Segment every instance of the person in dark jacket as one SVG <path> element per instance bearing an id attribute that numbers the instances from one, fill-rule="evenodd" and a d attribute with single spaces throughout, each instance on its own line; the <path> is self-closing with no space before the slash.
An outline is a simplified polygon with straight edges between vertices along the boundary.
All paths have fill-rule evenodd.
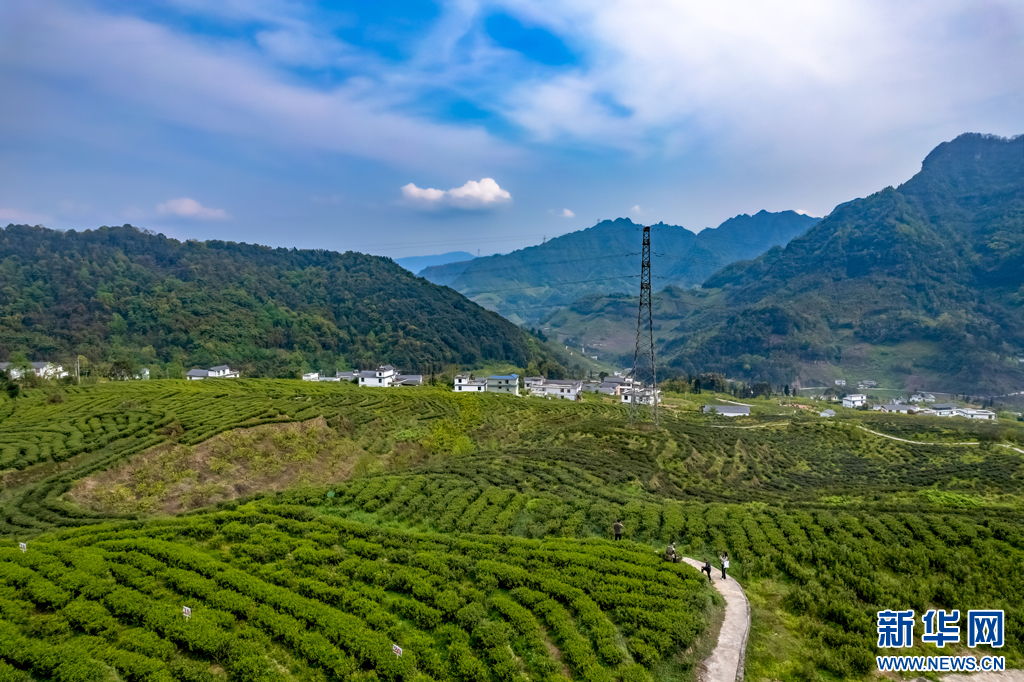
<path id="1" fill-rule="evenodd" d="M 617 520 L 613 526 L 614 538 L 616 541 L 621 540 L 623 530 L 624 526 L 621 520 Z"/>
<path id="2" fill-rule="evenodd" d="M 707 574 L 709 581 L 712 581 L 711 572 L 712 568 L 709 560 L 706 559 L 704 566 L 701 568 L 701 572 L 703 572 Z"/>

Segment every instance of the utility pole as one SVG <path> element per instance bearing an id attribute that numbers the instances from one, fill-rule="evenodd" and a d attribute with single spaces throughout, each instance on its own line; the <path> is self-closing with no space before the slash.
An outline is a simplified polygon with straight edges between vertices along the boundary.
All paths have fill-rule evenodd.
<path id="1" fill-rule="evenodd" d="M 650 267 L 651 259 L 650 236 L 650 226 L 644 226 L 643 231 L 640 295 L 638 311 L 636 343 L 632 375 L 633 382 L 630 394 L 630 423 L 634 424 L 643 417 L 642 413 L 646 409 L 654 425 L 658 426 L 658 397 L 654 347 L 651 296 L 651 276 Z"/>

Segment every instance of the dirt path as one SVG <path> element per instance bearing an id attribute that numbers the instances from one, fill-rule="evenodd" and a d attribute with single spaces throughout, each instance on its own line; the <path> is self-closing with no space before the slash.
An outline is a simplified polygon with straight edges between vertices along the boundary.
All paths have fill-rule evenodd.
<path id="1" fill-rule="evenodd" d="M 715 568 L 712 572 L 714 586 L 722 595 L 726 602 L 726 610 L 717 645 L 709 657 L 702 662 L 698 678 L 702 682 L 742 682 L 746 647 L 750 626 L 750 612 L 749 603 L 741 587 L 732 576 L 722 581 L 720 569 Z M 684 561 L 699 570 L 703 563 L 691 558 L 683 557 Z"/>
<path id="2" fill-rule="evenodd" d="M 976 446 L 981 444 L 978 442 L 940 443 L 923 442 L 905 439 L 889 435 L 866 428 L 862 426 L 857 426 L 859 429 L 875 435 L 893 440 L 907 443 L 923 445 L 969 446 Z M 993 443 L 992 445 L 995 446 L 1008 448 L 1024 455 L 1024 450 L 1009 445 Z"/>

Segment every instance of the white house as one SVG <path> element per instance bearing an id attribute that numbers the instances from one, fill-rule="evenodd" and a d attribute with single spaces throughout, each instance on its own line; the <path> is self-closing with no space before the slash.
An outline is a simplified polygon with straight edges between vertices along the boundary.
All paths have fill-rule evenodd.
<path id="1" fill-rule="evenodd" d="M 376 370 L 365 370 L 359 372 L 359 386 L 382 387 L 391 387 L 396 375 L 396 371 L 394 367 L 390 365 L 379 366 Z"/>
<path id="2" fill-rule="evenodd" d="M 487 379 L 474 379 L 468 374 L 461 374 L 455 376 L 454 385 L 454 392 L 484 392 L 487 386 Z"/>
<path id="3" fill-rule="evenodd" d="M 241 373 L 237 370 L 233 370 L 226 365 L 204 369 L 193 368 L 186 373 L 186 380 L 199 380 L 211 378 L 239 378 Z"/>
<path id="4" fill-rule="evenodd" d="M 912 414 L 918 412 L 919 408 L 913 405 L 902 403 L 889 403 L 891 404 L 876 406 L 880 411 L 889 413 Z"/>
<path id="5" fill-rule="evenodd" d="M 954 403 L 937 403 L 932 405 L 930 409 L 934 412 L 936 416 L 948 417 L 955 416 L 958 406 Z"/>
<path id="6" fill-rule="evenodd" d="M 704 405 L 701 411 L 705 414 L 717 414 L 730 417 L 746 416 L 750 416 L 750 407 L 745 405 Z"/>
<path id="7" fill-rule="evenodd" d="M 915 403 L 919 403 L 926 402 L 935 403 L 935 397 L 933 394 L 925 393 L 916 393 L 909 398 L 910 402 Z"/>
<path id="8" fill-rule="evenodd" d="M 866 395 L 860 394 L 849 394 L 843 398 L 843 407 L 850 408 L 856 408 L 865 405 L 867 401 Z"/>
<path id="9" fill-rule="evenodd" d="M 982 409 L 962 408 L 958 408 L 955 412 L 955 416 L 957 416 L 971 419 L 986 420 L 996 420 L 996 414 L 991 411 Z"/>
<path id="10" fill-rule="evenodd" d="M 538 377 L 533 377 L 529 388 L 531 395 L 547 397 L 549 399 L 553 398 L 571 400 L 579 400 L 583 385 L 582 380 L 565 380 L 545 379 Z M 541 381 L 538 384 L 537 378 Z"/>
<path id="11" fill-rule="evenodd" d="M 655 401 L 660 402 L 661 395 L 661 391 L 656 391 L 651 388 L 642 388 L 624 387 L 620 389 L 621 403 L 627 405 L 635 402 L 637 404 L 650 405 L 655 403 Z"/>
<path id="12" fill-rule="evenodd" d="M 540 386 L 541 388 L 545 381 L 545 377 L 525 377 L 523 381 L 525 390 L 528 393 L 534 392 L 535 387 L 537 389 L 536 394 L 541 394 Z"/>
<path id="13" fill-rule="evenodd" d="M 831 409 L 826 409 L 820 413 L 820 417 L 830 418 L 835 416 L 837 414 Z"/>
<path id="14" fill-rule="evenodd" d="M 877 381 L 866 379 L 858 382 L 858 388 L 876 388 L 878 385 Z"/>
<path id="15" fill-rule="evenodd" d="M 320 374 L 317 372 L 312 372 L 310 373 L 306 373 L 302 375 L 302 381 L 310 381 L 315 382 L 320 380 Z"/>
<path id="16" fill-rule="evenodd" d="M 836 386 L 845 387 L 846 385 L 846 380 L 842 379 L 836 379 L 834 382 Z"/>
<path id="17" fill-rule="evenodd" d="M 489 377 L 485 380 L 487 392 L 492 392 L 509 394 L 519 396 L 519 379 L 517 374 L 510 374 L 508 375 L 496 375 Z"/>
<path id="18" fill-rule="evenodd" d="M 36 377 L 46 379 L 58 379 L 68 377 L 68 372 L 64 371 L 61 365 L 50 362 L 30 362 L 29 366 Z M 0 365 L 0 371 L 7 371 L 12 379 L 20 379 L 22 376 L 22 370 L 13 366 L 13 363 L 3 361 Z"/>

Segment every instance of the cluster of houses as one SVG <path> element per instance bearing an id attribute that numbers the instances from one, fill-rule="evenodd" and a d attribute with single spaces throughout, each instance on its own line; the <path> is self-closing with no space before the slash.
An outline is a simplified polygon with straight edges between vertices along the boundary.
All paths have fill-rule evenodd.
<path id="1" fill-rule="evenodd" d="M 878 382 L 874 380 L 865 379 L 858 382 L 858 388 L 862 390 L 872 388 L 878 388 Z M 847 383 L 846 379 L 836 379 L 834 382 L 835 386 L 840 387 L 846 387 Z"/>
<path id="2" fill-rule="evenodd" d="M 384 365 L 372 370 L 350 371 L 337 371 L 334 376 L 317 372 L 307 373 L 302 376 L 302 381 L 335 382 L 346 381 L 350 382 L 358 380 L 359 387 L 380 387 L 384 388 L 404 386 L 418 386 L 423 384 L 423 376 L 416 374 L 401 374 L 392 365 Z"/>
<path id="3" fill-rule="evenodd" d="M 217 378 L 224 378 L 231 379 L 240 377 L 240 372 L 237 370 L 232 370 L 227 364 L 206 369 L 193 368 L 186 373 L 185 378 L 190 381 Z"/>
<path id="4" fill-rule="evenodd" d="M 912 395 L 908 402 L 903 399 L 895 399 L 886 404 L 873 404 L 870 409 L 874 411 L 889 413 L 929 415 L 947 417 L 960 417 L 972 419 L 996 421 L 996 414 L 989 410 L 960 407 L 953 403 L 936 403 L 933 395 L 925 393 L 920 393 Z M 867 396 L 863 394 L 849 394 L 843 397 L 843 406 L 849 408 L 860 408 L 867 404 Z"/>
<path id="5" fill-rule="evenodd" d="M 68 376 L 68 372 L 63 370 L 62 366 L 51 362 L 32 362 L 28 364 L 29 369 L 36 377 L 44 379 L 60 379 Z M 16 366 L 12 363 L 8 362 L 0 362 L 0 371 L 8 372 L 11 379 L 21 379 L 23 375 L 23 367 Z"/>

